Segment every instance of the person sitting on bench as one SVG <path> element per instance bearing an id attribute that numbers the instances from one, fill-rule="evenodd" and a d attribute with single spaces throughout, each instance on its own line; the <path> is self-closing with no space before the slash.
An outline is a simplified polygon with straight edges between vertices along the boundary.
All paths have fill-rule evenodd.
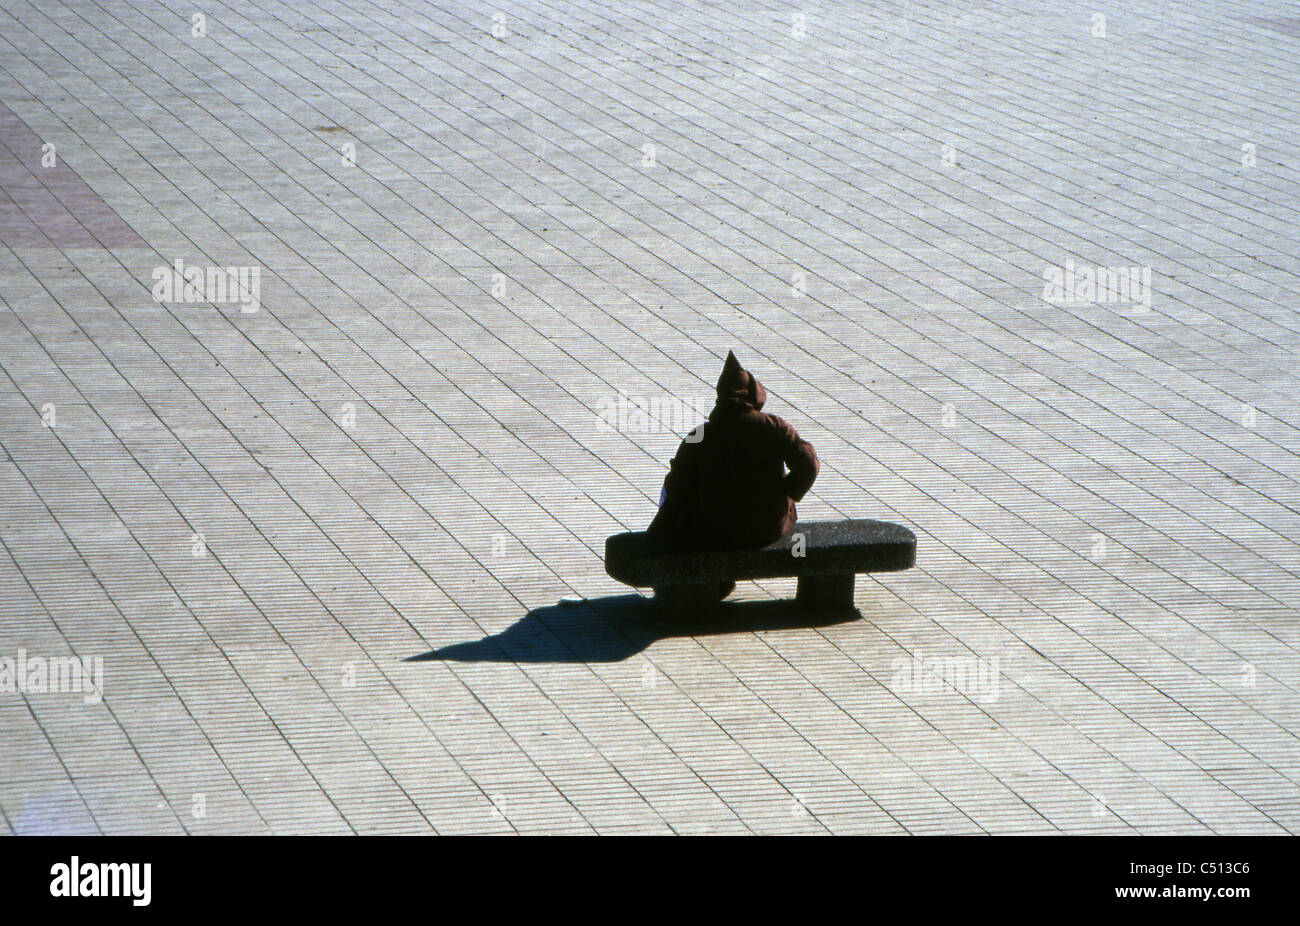
<path id="1" fill-rule="evenodd" d="M 647 531 L 656 547 L 683 551 L 763 547 L 781 538 L 796 522 L 796 505 L 810 489 L 820 469 L 814 447 L 780 417 L 760 411 L 766 400 L 766 390 L 729 352 L 717 386 L 717 402 L 706 421 L 693 430 L 680 445 L 663 485 L 660 507 Z M 734 582 L 724 583 L 720 591 L 723 598 L 734 588 Z"/>

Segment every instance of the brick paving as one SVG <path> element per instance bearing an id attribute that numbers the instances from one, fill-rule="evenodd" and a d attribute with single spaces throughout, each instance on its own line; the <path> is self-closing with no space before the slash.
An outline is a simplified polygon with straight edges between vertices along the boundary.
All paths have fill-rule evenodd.
<path id="1" fill-rule="evenodd" d="M 0 827 L 15 833 L 1296 833 L 1300 828 L 1300 506 L 1300 415 L 1297 411 L 1300 8 L 1266 0 L 1092 6 L 1057 2 L 781 4 L 424 3 L 411 0 L 53 2 L 0 9 L 0 648 L 13 690 L 0 691 Z M 818 447 L 824 467 L 801 515 L 896 519 L 918 533 L 918 567 L 858 581 L 859 620 L 828 622 L 783 606 L 794 580 L 740 583 L 725 626 L 665 626 L 602 570 L 604 537 L 647 524 L 688 403 L 706 401 L 728 347 L 765 382 L 773 409 Z M 102 660 L 102 697 L 16 676 L 19 658 Z M 621 401 L 671 403 L 610 430 L 600 419 Z M 203 274 L 198 290 L 172 286 L 178 262 Z M 1125 268 L 1087 290 L 1082 268 Z"/>

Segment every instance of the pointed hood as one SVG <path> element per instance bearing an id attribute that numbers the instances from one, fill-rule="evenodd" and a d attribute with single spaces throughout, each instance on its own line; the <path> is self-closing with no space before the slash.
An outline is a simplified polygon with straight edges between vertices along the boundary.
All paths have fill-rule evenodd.
<path id="1" fill-rule="evenodd" d="M 729 351 L 724 367 L 717 384 L 717 396 L 719 405 L 726 403 L 749 407 L 756 410 L 761 409 L 766 400 L 766 391 L 753 375 L 741 367 L 733 352 Z"/>

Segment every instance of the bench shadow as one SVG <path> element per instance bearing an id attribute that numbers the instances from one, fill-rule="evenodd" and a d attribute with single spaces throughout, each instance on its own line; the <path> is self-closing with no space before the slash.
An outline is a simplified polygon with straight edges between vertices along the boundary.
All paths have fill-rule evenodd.
<path id="1" fill-rule="evenodd" d="M 859 619 L 859 611 L 815 611 L 790 600 L 762 601 L 725 601 L 705 614 L 689 617 L 661 616 L 651 599 L 635 593 L 536 608 L 504 631 L 478 640 L 456 643 L 404 659 L 408 662 L 435 661 L 522 663 L 602 663 L 623 661 L 641 652 L 657 640 L 678 636 L 694 637 L 743 632 L 762 632 L 823 627 Z"/>

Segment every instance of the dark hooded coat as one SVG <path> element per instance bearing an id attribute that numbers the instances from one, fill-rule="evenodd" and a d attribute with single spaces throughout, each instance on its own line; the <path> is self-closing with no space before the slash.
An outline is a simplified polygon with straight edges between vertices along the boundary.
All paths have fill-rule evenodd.
<path id="1" fill-rule="evenodd" d="M 662 547 L 691 550 L 765 546 L 783 536 L 796 522 L 796 506 L 813 484 L 820 466 L 812 444 L 800 438 L 794 428 L 778 416 L 760 412 L 767 396 L 764 387 L 729 353 L 717 386 L 717 403 L 707 419 L 681 443 L 664 484 L 664 501 L 648 530 L 653 541 Z"/>

